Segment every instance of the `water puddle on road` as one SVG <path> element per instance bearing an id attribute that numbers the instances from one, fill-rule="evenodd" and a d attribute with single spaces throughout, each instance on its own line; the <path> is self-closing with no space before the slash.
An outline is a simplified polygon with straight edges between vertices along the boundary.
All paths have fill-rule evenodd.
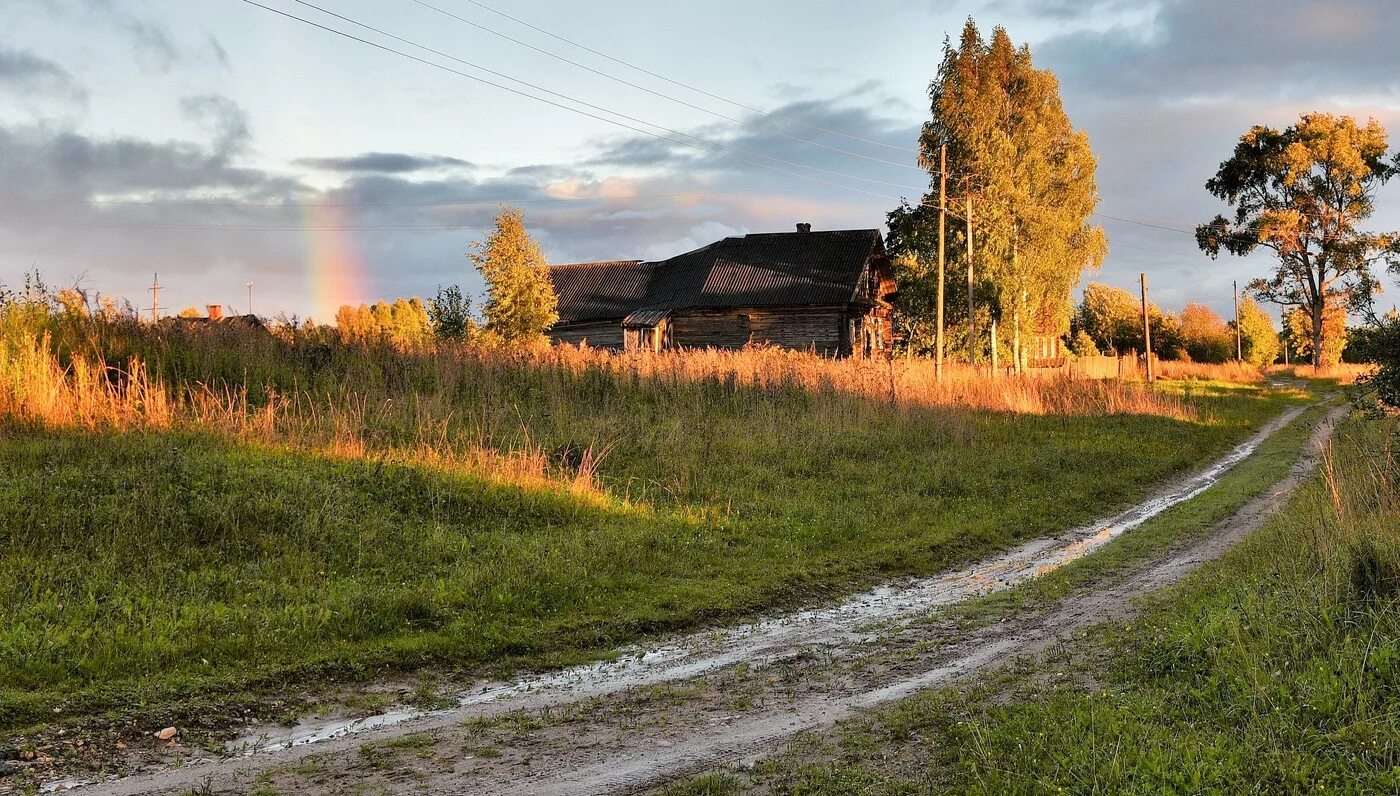
<path id="1" fill-rule="evenodd" d="M 528 706 L 534 708 L 650 685 L 686 679 L 738 663 L 761 665 L 812 650 L 857 646 L 872 639 L 867 628 L 874 622 L 908 622 L 943 606 L 1016 586 L 1087 555 L 1166 510 L 1201 494 L 1258 447 L 1263 440 L 1299 413 L 1293 409 L 1206 468 L 1160 491 L 1150 498 L 1110 518 L 1052 537 L 1035 539 L 966 568 L 930 578 L 887 585 L 848 598 L 836 605 L 777 616 L 727 629 L 705 631 L 651 646 L 638 645 L 621 649 L 615 659 L 522 678 L 513 682 L 490 683 L 460 695 L 455 707 L 439 710 L 397 709 L 358 719 L 309 721 L 280 731 L 260 732 L 237 740 L 228 748 L 231 753 L 248 755 L 309 745 L 377 728 L 437 717 L 490 715 Z"/>

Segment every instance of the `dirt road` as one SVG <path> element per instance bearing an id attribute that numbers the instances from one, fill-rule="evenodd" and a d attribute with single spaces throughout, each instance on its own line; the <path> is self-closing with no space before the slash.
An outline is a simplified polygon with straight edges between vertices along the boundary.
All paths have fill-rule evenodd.
<path id="1" fill-rule="evenodd" d="M 831 606 L 629 649 L 612 661 L 506 683 L 479 684 L 448 709 L 390 711 L 354 721 L 331 721 L 292 728 L 254 728 L 242 742 L 226 752 L 117 780 L 82 784 L 76 792 L 103 794 L 265 792 L 300 793 L 377 792 L 531 794 L 599 794 L 643 790 L 720 763 L 754 756 L 796 732 L 831 723 L 852 713 L 1046 649 L 1075 630 L 1127 614 L 1133 598 L 1174 582 L 1251 531 L 1307 476 L 1338 412 L 1317 426 L 1305 454 L 1281 483 L 1243 508 L 1213 534 L 1101 589 L 1011 615 L 969 631 L 936 614 L 936 609 L 1020 584 L 1092 552 L 1163 511 L 1201 493 L 1299 412 L 1293 409 L 1203 471 L 1165 487 L 1147 500 L 1113 517 L 1053 538 L 1038 539 L 960 571 L 876 589 Z"/>

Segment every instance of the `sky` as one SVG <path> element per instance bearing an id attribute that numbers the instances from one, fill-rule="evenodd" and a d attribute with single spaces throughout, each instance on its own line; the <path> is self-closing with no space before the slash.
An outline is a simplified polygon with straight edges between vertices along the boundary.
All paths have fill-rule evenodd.
<path id="1" fill-rule="evenodd" d="M 256 0 L 139 0 L 6 0 L 0 56 L 0 284 L 15 288 L 35 269 L 51 287 L 79 286 L 150 308 L 152 275 L 159 274 L 161 308 L 225 304 L 227 311 L 254 312 L 328 320 L 338 305 L 434 293 L 439 285 L 458 284 L 475 295 L 483 286 L 465 256 L 503 202 L 518 206 L 551 262 L 665 257 L 735 234 L 791 230 L 798 221 L 823 229 L 880 227 L 901 197 L 921 197 L 930 179 L 915 165 L 917 138 L 945 41 L 972 16 L 985 33 L 1000 25 L 1058 77 L 1066 110 L 1096 151 L 1108 261 L 1084 279 L 1132 289 L 1146 271 L 1155 302 L 1171 310 L 1199 300 L 1228 315 L 1232 284 L 1268 273 L 1267 256 L 1207 258 L 1186 231 L 1227 209 L 1202 186 L 1251 125 L 1287 126 L 1309 110 L 1376 118 L 1400 139 L 1400 19 L 1391 0 L 1159 0 L 988 0 L 984 2 L 780 0 L 665 3 L 618 0 Z M 1383 188 L 1369 230 L 1400 229 L 1400 184 Z M 1383 304 L 1395 302 L 1400 286 L 1388 277 Z M 342 31 L 358 41 L 291 18 L 287 14 Z"/>

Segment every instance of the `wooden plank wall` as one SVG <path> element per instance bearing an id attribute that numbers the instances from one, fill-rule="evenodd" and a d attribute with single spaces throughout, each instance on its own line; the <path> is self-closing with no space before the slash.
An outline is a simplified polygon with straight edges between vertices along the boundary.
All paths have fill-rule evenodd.
<path id="1" fill-rule="evenodd" d="M 797 308 L 697 309 L 676 311 L 672 317 L 673 345 L 689 348 L 739 348 L 751 342 L 805 350 L 814 347 L 819 354 L 844 354 L 842 329 L 846 321 L 844 309 L 836 307 L 801 307 Z"/>
<path id="2" fill-rule="evenodd" d="M 549 336 L 553 342 L 576 344 L 586 341 L 588 345 L 597 348 L 621 349 L 623 345 L 623 332 L 620 319 L 615 320 L 587 321 L 558 326 L 550 329 Z"/>

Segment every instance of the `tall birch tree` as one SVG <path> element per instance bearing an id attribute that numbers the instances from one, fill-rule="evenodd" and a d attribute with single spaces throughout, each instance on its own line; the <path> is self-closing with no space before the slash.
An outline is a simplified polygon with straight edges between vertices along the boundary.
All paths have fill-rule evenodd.
<path id="1" fill-rule="evenodd" d="M 1089 222 L 1098 200 L 1095 178 L 1096 161 L 1085 133 L 1074 129 L 1060 101 L 1058 81 L 1051 71 L 1035 67 L 1028 46 L 1015 47 L 1005 29 L 995 28 L 988 43 L 970 18 L 956 47 L 947 42 L 938 75 L 930 86 L 931 114 L 920 138 L 921 164 L 930 170 L 935 189 L 925 196 L 917 213 L 906 207 L 891 214 L 891 224 L 936 224 L 939 147 L 947 146 L 949 205 L 956 213 L 964 204 L 961 197 L 972 196 L 974 292 L 989 302 L 993 321 L 1010 325 L 1016 367 L 1025 368 L 1028 348 L 1022 344 L 1034 327 L 1049 323 L 1064 332 L 1071 314 L 1071 290 L 1086 270 L 1100 265 L 1108 249 L 1103 231 Z M 969 260 L 963 236 L 949 241 L 953 259 L 965 273 Z M 927 241 L 934 236 L 904 233 L 903 240 Z"/>

